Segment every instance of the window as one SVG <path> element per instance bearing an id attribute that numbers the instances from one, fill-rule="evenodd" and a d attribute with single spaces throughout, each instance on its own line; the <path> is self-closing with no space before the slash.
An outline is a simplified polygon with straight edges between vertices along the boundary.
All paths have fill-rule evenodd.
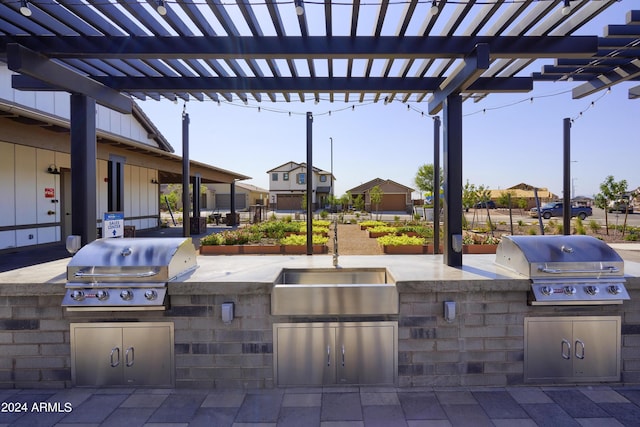
<path id="1" fill-rule="evenodd" d="M 321 175 L 320 178 L 320 182 L 326 182 L 327 180 L 327 176 L 325 175 Z"/>
<path id="2" fill-rule="evenodd" d="M 288 181 L 289 179 L 289 173 L 285 173 L 287 172 L 283 173 L 283 179 L 284 181 Z"/>
<path id="3" fill-rule="evenodd" d="M 278 173 L 272 173 L 272 181 L 278 181 Z"/>
<path id="4" fill-rule="evenodd" d="M 298 173 L 297 176 L 296 180 L 298 184 L 305 184 L 305 178 L 306 174 L 304 173 Z"/>

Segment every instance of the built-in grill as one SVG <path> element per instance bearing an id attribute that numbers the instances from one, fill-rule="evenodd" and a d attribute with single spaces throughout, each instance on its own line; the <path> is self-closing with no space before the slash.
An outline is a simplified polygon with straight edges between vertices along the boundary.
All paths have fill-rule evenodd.
<path id="1" fill-rule="evenodd" d="M 580 235 L 562 236 L 503 236 L 496 252 L 496 260 L 497 264 L 532 280 L 530 305 L 583 305 L 622 304 L 623 300 L 630 299 L 624 284 L 624 263 L 621 257 L 607 244 L 593 237 Z"/>
<path id="2" fill-rule="evenodd" d="M 196 250 L 190 238 L 109 238 L 94 241 L 80 249 L 72 258 L 67 267 L 67 276 L 66 293 L 61 304 L 69 311 L 85 310 L 90 311 L 158 310 L 165 310 L 167 306 L 167 287 L 169 282 L 182 280 L 197 268 Z"/>

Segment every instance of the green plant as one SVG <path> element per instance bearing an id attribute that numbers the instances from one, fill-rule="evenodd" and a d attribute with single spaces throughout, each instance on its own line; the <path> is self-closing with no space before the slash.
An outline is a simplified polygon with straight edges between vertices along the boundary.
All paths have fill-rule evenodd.
<path id="1" fill-rule="evenodd" d="M 593 219 L 589 221 L 589 229 L 594 233 L 598 233 L 600 229 L 601 228 L 599 223 L 595 220 L 594 221 Z"/>
<path id="2" fill-rule="evenodd" d="M 327 211 L 323 210 L 320 212 L 320 216 L 322 219 L 326 219 L 328 217 L 329 213 Z"/>
<path id="3" fill-rule="evenodd" d="M 370 227 L 369 226 L 368 231 L 376 233 L 384 233 L 382 232 L 389 233 L 396 233 L 399 229 L 396 227 L 384 225 L 376 225 L 378 226 Z"/>
<path id="4" fill-rule="evenodd" d="M 383 246 L 392 246 L 415 245 L 424 245 L 424 239 L 419 237 L 411 237 L 404 234 L 399 236 L 395 235 L 388 235 L 380 237 L 376 239 L 379 244 Z"/>
<path id="5" fill-rule="evenodd" d="M 482 244 L 492 244 L 492 245 L 500 243 L 500 239 L 494 236 L 487 235 L 482 241 Z"/>
<path id="6" fill-rule="evenodd" d="M 532 227 L 533 228 L 529 228 L 527 232 L 530 235 L 537 235 L 537 233 L 536 229 Z"/>
<path id="7" fill-rule="evenodd" d="M 280 243 L 284 245 L 306 245 L 307 241 L 306 235 L 291 235 L 280 239 Z M 328 243 L 328 238 L 320 235 L 314 234 L 312 237 L 312 244 L 317 245 L 324 245 Z"/>
<path id="8" fill-rule="evenodd" d="M 524 221 L 522 220 L 518 220 L 517 225 L 520 227 L 522 227 L 526 225 Z"/>
<path id="9" fill-rule="evenodd" d="M 475 244 L 475 241 L 473 235 L 469 234 L 464 234 L 463 237 L 462 242 L 464 245 L 468 245 Z"/>
<path id="10" fill-rule="evenodd" d="M 433 228 L 429 226 L 411 225 L 402 226 L 397 228 L 397 233 L 401 234 L 413 232 L 424 238 L 432 238 L 434 233 Z"/>
<path id="11" fill-rule="evenodd" d="M 586 230 L 582 221 L 580 218 L 576 218 L 575 221 L 575 226 L 576 234 L 583 235 L 587 234 L 586 233 Z"/>
<path id="12" fill-rule="evenodd" d="M 555 228 L 555 234 L 561 235 L 562 233 L 563 235 L 563 224 L 557 224 Z"/>
<path id="13" fill-rule="evenodd" d="M 371 220 L 364 220 L 366 221 L 361 221 L 359 224 L 363 227 L 370 227 L 381 226 L 385 226 L 388 224 L 387 223 L 383 221 Z"/>

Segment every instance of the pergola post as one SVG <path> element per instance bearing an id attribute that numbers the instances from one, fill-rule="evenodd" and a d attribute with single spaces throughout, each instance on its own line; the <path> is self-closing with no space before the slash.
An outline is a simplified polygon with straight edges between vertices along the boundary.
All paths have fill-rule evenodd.
<path id="1" fill-rule="evenodd" d="M 97 239 L 97 219 L 96 194 L 97 180 L 96 176 L 97 168 L 96 164 L 97 154 L 96 125 L 96 104 L 95 100 L 84 95 L 78 94 L 70 94 L 70 103 L 71 174 L 72 178 L 71 183 L 72 201 L 71 205 L 72 223 L 72 234 L 81 236 L 81 242 L 83 246 Z"/>
<path id="2" fill-rule="evenodd" d="M 463 213 L 462 204 L 462 97 L 458 94 L 448 95 L 443 104 L 443 122 L 444 128 L 443 133 L 444 191 L 444 261 L 446 265 L 455 267 L 462 266 L 462 217 Z"/>

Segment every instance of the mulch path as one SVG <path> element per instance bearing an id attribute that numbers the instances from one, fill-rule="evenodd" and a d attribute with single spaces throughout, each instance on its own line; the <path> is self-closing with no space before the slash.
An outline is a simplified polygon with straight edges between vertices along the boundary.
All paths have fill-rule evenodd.
<path id="1" fill-rule="evenodd" d="M 378 244 L 375 238 L 369 238 L 366 230 L 361 230 L 359 224 L 338 224 L 338 255 L 383 255 L 382 247 Z M 332 223 L 330 230 L 329 243 L 328 241 L 329 253 L 333 254 L 334 249 L 333 246 L 333 229 L 334 225 Z"/>

